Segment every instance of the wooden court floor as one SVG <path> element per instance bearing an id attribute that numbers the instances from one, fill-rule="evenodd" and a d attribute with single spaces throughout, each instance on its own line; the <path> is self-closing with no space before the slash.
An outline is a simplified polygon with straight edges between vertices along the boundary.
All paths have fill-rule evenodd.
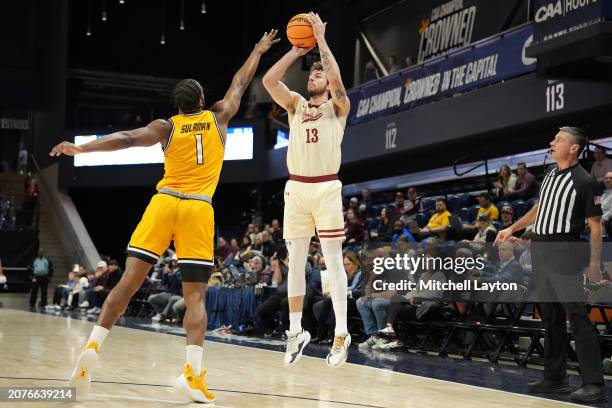
<path id="1" fill-rule="evenodd" d="M 209 388 L 217 394 L 216 407 L 411 407 L 417 408 L 452 407 L 551 407 L 573 406 L 567 403 L 399 373 L 381 369 L 352 364 L 348 364 L 337 370 L 328 369 L 323 359 L 304 356 L 295 368 L 285 369 L 279 352 L 212 342 L 206 342 L 204 366 L 208 369 L 207 380 Z M 95 373 L 91 394 L 86 400 L 73 403 L 0 403 L 0 408 L 11 406 L 20 407 L 66 406 L 75 407 L 135 407 L 204 406 L 182 402 L 167 384 L 180 372 L 184 358 L 184 338 L 171 335 L 115 326 L 101 349 L 102 366 Z M 0 312 L 0 387 L 13 386 L 63 386 L 70 373 L 74 362 L 89 334 L 93 323 L 67 318 L 2 308 Z"/>

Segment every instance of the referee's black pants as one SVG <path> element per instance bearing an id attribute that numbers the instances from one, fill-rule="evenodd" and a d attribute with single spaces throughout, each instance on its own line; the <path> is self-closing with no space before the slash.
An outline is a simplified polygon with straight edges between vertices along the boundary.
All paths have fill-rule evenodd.
<path id="1" fill-rule="evenodd" d="M 586 297 L 584 292 L 582 270 L 586 264 L 585 259 L 589 243 L 565 242 L 544 242 L 542 237 L 535 236 L 532 246 L 532 261 L 535 285 L 540 305 L 545 332 L 544 359 L 544 376 L 545 380 L 558 381 L 566 377 L 568 340 L 565 317 L 569 317 L 572 332 L 574 336 L 575 348 L 582 375 L 583 384 L 603 384 L 602 363 L 599 344 L 596 331 L 588 316 L 585 306 Z"/>

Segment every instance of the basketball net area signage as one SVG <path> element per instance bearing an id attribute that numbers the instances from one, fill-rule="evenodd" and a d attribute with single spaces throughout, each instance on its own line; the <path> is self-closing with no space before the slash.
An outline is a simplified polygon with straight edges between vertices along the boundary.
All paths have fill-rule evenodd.
<path id="1" fill-rule="evenodd" d="M 430 58 L 465 46 L 470 44 L 474 28 L 477 8 L 476 5 L 465 5 L 463 0 L 452 0 L 432 9 L 430 18 L 423 20 L 419 29 L 420 37 L 420 42 L 418 56 L 418 63 L 422 62 Z"/>

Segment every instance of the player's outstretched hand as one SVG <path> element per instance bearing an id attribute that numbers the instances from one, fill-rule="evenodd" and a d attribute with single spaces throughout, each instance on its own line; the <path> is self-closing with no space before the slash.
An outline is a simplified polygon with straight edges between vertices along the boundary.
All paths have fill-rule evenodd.
<path id="1" fill-rule="evenodd" d="M 325 33 L 326 23 L 323 23 L 321 19 L 317 13 L 311 12 L 308 14 L 308 18 L 313 30 L 314 35 L 317 41 L 324 39 Z"/>
<path id="2" fill-rule="evenodd" d="M 82 152 L 80 147 L 72 143 L 64 141 L 54 147 L 49 154 L 51 156 L 59 156 L 62 154 L 73 156 Z"/>
<path id="3" fill-rule="evenodd" d="M 506 228 L 498 232 L 498 233 L 494 242 L 495 247 L 496 246 L 503 242 L 505 242 L 512 239 L 512 232 L 510 228 Z"/>
<path id="4" fill-rule="evenodd" d="M 268 32 L 265 32 L 262 37 L 259 41 L 255 46 L 255 50 L 262 54 L 268 51 L 274 43 L 280 42 L 280 38 L 276 38 L 279 30 L 273 29 Z"/>

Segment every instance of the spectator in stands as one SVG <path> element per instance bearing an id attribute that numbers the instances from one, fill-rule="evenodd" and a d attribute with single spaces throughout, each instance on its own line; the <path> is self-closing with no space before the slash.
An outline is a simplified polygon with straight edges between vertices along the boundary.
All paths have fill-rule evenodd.
<path id="1" fill-rule="evenodd" d="M 390 212 L 387 207 L 382 207 L 380 214 L 380 222 L 377 229 L 370 232 L 370 237 L 374 240 L 380 242 L 389 242 L 394 233 L 394 224 L 389 216 Z"/>
<path id="2" fill-rule="evenodd" d="M 358 212 L 359 205 L 359 201 L 357 197 L 351 197 L 349 200 L 349 207 L 347 208 L 354 210 L 355 214 L 359 213 Z"/>
<path id="3" fill-rule="evenodd" d="M 35 177 L 30 177 L 27 185 L 23 202 L 22 208 L 27 210 L 31 210 L 35 209 L 38 203 L 39 195 L 37 180 Z"/>
<path id="4" fill-rule="evenodd" d="M 368 188 L 364 188 L 361 190 L 361 194 L 362 198 L 360 204 L 365 204 L 369 211 L 371 209 L 373 204 L 373 200 L 370 192 Z"/>
<path id="5" fill-rule="evenodd" d="M 87 277 L 87 273 L 83 265 L 79 266 L 79 271 L 77 275 L 76 281 L 68 297 L 67 302 L 67 306 L 71 309 L 77 305 L 79 300 L 85 298 L 85 291 L 89 286 L 89 280 Z"/>
<path id="6" fill-rule="evenodd" d="M 501 221 L 500 230 L 511 226 L 515 222 L 514 217 L 514 211 L 511 205 L 504 205 L 501 210 Z M 525 229 L 514 232 L 512 236 L 520 237 L 525 231 Z"/>
<path id="7" fill-rule="evenodd" d="M 535 235 L 533 231 L 527 231 L 522 234 L 520 239 L 517 243 L 517 245 L 523 248 L 523 252 L 521 254 L 519 258 L 519 263 L 524 271 L 529 274 L 533 273 L 532 272 L 531 249 L 532 240 Z"/>
<path id="8" fill-rule="evenodd" d="M 121 269 L 117 260 L 111 259 L 108 264 L 104 279 L 98 279 L 94 292 L 95 296 L 94 299 L 93 308 L 87 311 L 90 314 L 99 314 L 101 311 L 101 307 L 104 303 L 110 292 L 119 282 L 123 274 L 123 270 Z M 102 261 L 97 266 L 104 268 Z"/>
<path id="9" fill-rule="evenodd" d="M 273 219 L 271 223 L 272 232 L 272 236 L 275 242 L 280 242 L 284 239 L 283 238 L 282 228 L 280 227 L 280 223 L 278 219 Z"/>
<path id="10" fill-rule="evenodd" d="M 249 235 L 245 235 L 242 237 L 242 241 L 240 249 L 238 255 L 239 258 L 243 258 L 245 256 L 251 251 L 252 247 L 252 243 L 251 239 Z"/>
<path id="11" fill-rule="evenodd" d="M 347 212 L 347 217 L 345 229 L 346 231 L 346 240 L 344 244 L 345 247 L 353 248 L 361 245 L 365 237 L 365 230 L 362 221 L 356 216 L 355 211 L 350 207 Z"/>
<path id="12" fill-rule="evenodd" d="M 172 308 L 175 303 L 182 298 L 182 275 L 179 268 L 177 266 L 176 259 L 173 259 L 172 261 L 164 266 L 163 274 L 161 280 L 161 287 L 162 291 L 156 294 L 150 295 L 147 300 L 156 312 L 152 319 L 153 322 L 161 322 L 167 319 L 173 309 Z"/>
<path id="13" fill-rule="evenodd" d="M 426 227 L 420 229 L 419 239 L 421 239 L 436 235 L 442 239 L 446 239 L 446 234 L 450 224 L 449 218 L 451 214 L 447 209 L 446 199 L 438 198 L 435 203 L 435 208 L 436 212 L 432 215 Z"/>
<path id="14" fill-rule="evenodd" d="M 395 200 L 393 210 L 393 220 L 394 222 L 400 219 L 404 211 L 404 196 L 402 192 L 397 192 L 395 198 Z"/>
<path id="15" fill-rule="evenodd" d="M 240 248 L 237 239 L 233 238 L 232 238 L 230 242 L 230 253 L 231 255 L 236 256 L 240 250 Z"/>
<path id="16" fill-rule="evenodd" d="M 414 64 L 412 56 L 407 56 L 405 59 L 405 66 L 406 68 L 410 67 Z"/>
<path id="17" fill-rule="evenodd" d="M 109 269 L 107 264 L 104 260 L 100 260 L 96 266 L 96 270 L 94 273 L 96 279 L 90 282 L 90 286 L 85 292 L 85 299 L 81 301 L 80 307 L 87 309 L 91 307 L 88 311 L 93 314 L 97 311 L 97 293 L 105 287 L 109 277 L 108 274 Z"/>
<path id="18" fill-rule="evenodd" d="M 604 183 L 604 178 L 607 173 L 612 171 L 612 159 L 607 158 L 607 153 L 605 148 L 601 146 L 595 146 L 594 153 L 595 161 L 592 166 L 590 174 L 600 183 Z"/>
<path id="19" fill-rule="evenodd" d="M 604 229 L 607 235 L 612 235 L 612 170 L 604 176 L 605 191 L 601 197 L 601 206 L 603 214 L 602 219 Z"/>
<path id="20" fill-rule="evenodd" d="M 261 234 L 262 234 L 262 255 L 268 259 L 277 251 L 277 247 L 273 240 L 272 241 L 272 237 L 269 232 L 269 231 L 264 229 Z"/>
<path id="21" fill-rule="evenodd" d="M 258 283 L 269 283 L 273 272 L 271 268 L 269 268 L 265 260 L 259 255 L 255 255 L 249 260 L 248 264 L 245 268 L 246 277 L 245 282 L 248 285 L 253 286 Z"/>
<path id="22" fill-rule="evenodd" d="M 66 284 L 57 285 L 54 291 L 53 300 L 52 305 L 47 305 L 47 309 L 53 309 L 60 310 L 62 305 L 62 300 L 64 300 L 64 304 L 68 307 L 67 301 L 70 293 L 73 287 L 76 282 L 76 277 L 79 270 L 79 265 L 75 264 L 70 272 L 68 272 Z"/>
<path id="23" fill-rule="evenodd" d="M 359 204 L 358 210 L 357 213 L 357 217 L 362 221 L 360 222 L 365 222 L 368 217 L 369 217 L 368 210 L 366 204 Z"/>
<path id="24" fill-rule="evenodd" d="M 394 55 L 390 55 L 388 58 L 389 67 L 388 74 L 390 75 L 400 71 L 401 68 L 398 64 L 397 57 Z"/>
<path id="25" fill-rule="evenodd" d="M 484 273 L 478 280 L 483 283 L 487 282 L 491 283 L 496 282 L 517 283 L 524 286 L 525 274 L 519 263 L 515 258 L 514 253 L 514 245 L 510 242 L 504 242 L 498 245 L 498 251 L 500 262 L 496 271 L 494 274 L 488 274 Z"/>
<path id="26" fill-rule="evenodd" d="M 493 184 L 495 188 L 496 197 L 501 198 L 506 196 L 507 192 L 515 189 L 517 177 L 511 170 L 509 165 L 503 163 L 500 167 L 497 180 Z"/>
<path id="27" fill-rule="evenodd" d="M 478 197 L 480 207 L 477 214 L 477 218 L 481 215 L 486 214 L 490 221 L 497 220 L 499 219 L 499 211 L 495 205 L 491 202 L 491 198 L 489 193 L 483 191 Z"/>
<path id="28" fill-rule="evenodd" d="M 369 60 L 371 61 L 366 62 L 364 69 L 363 78 L 362 83 L 366 83 L 373 80 L 380 78 L 380 74 L 373 61 Z"/>
<path id="29" fill-rule="evenodd" d="M 392 283 L 399 283 L 404 277 L 404 272 L 396 270 L 386 270 L 381 274 L 370 273 L 367 279 L 361 297 L 357 300 L 356 305 L 363 322 L 364 329 L 368 339 L 357 346 L 361 350 L 367 350 L 384 341 L 378 336 L 378 331 L 383 329 L 386 325 L 387 321 L 387 313 L 391 300 L 396 293 L 396 290 L 386 290 L 385 284 Z M 378 281 L 378 284 L 374 284 Z"/>
<path id="30" fill-rule="evenodd" d="M 443 295 L 443 291 L 439 290 L 428 290 L 422 289 L 419 283 L 417 289 L 404 293 L 396 293 L 392 298 L 388 310 L 387 321 L 385 327 L 378 332 L 377 337 L 381 340 L 373 345 L 371 349 L 391 349 L 398 348 L 403 346 L 397 336 L 393 326 L 399 316 L 402 320 L 409 320 L 409 321 L 430 319 L 439 315 L 438 310 L 438 303 Z M 447 282 L 444 272 L 435 270 L 432 251 L 428 250 L 427 253 L 423 259 L 425 260 L 423 270 L 419 272 L 417 282 L 421 282 L 426 283 L 430 281 Z"/>
<path id="31" fill-rule="evenodd" d="M 404 224 L 408 224 L 409 221 L 415 221 L 417 213 L 421 210 L 421 203 L 420 199 L 417 194 L 417 190 L 414 186 L 407 189 L 407 198 L 403 204 L 403 212 L 400 219 Z"/>
<path id="32" fill-rule="evenodd" d="M 288 256 L 287 248 L 283 245 L 272 258 L 271 263 L 273 271 L 272 286 L 276 287 L 276 291 L 269 296 L 265 301 L 256 308 L 256 315 L 267 337 L 271 336 L 277 326 L 275 316 L 280 310 L 282 315 L 281 322 L 284 328 L 288 328 L 288 310 L 281 310 L 281 303 L 283 299 L 287 297 Z"/>
<path id="33" fill-rule="evenodd" d="M 400 240 L 405 237 L 408 241 L 416 244 L 416 240 L 412 234 L 404 225 L 400 220 L 399 220 L 394 223 L 394 227 L 393 234 L 391 237 L 391 244 L 395 247 Z"/>
<path id="34" fill-rule="evenodd" d="M 227 242 L 224 237 L 219 237 L 217 246 L 215 249 L 215 255 L 224 260 L 228 257 L 231 251 L 229 246 Z"/>
<path id="35" fill-rule="evenodd" d="M 357 312 L 356 305 L 356 301 L 360 298 L 364 277 L 363 267 L 361 262 L 355 252 L 347 251 L 344 255 L 343 261 L 345 271 L 347 275 L 347 310 L 349 315 L 353 315 Z M 333 308 L 328 282 L 326 277 L 325 285 L 322 284 L 323 298 L 313 305 L 313 312 L 317 321 L 317 326 L 319 330 L 315 338 L 316 342 L 327 344 L 332 342 L 334 334 L 333 329 L 335 326 L 334 316 L 332 312 Z"/>
<path id="36" fill-rule="evenodd" d="M 481 252 L 484 248 L 485 244 L 494 242 L 497 234 L 497 230 L 491 223 L 487 214 L 480 214 L 476 222 L 477 232 L 475 237 L 471 242 L 467 241 L 462 242 L 468 242 L 470 248 L 474 251 Z"/>
<path id="37" fill-rule="evenodd" d="M 245 235 L 248 236 L 251 242 L 254 240 L 254 236 L 256 235 L 255 228 L 255 224 L 251 223 L 247 225 L 247 231 Z"/>
<path id="38" fill-rule="evenodd" d="M 35 309 L 38 291 L 40 288 L 41 294 L 40 308 L 44 308 L 47 304 L 47 291 L 49 279 L 52 275 L 53 270 L 51 261 L 44 256 L 44 249 L 40 247 L 37 258 L 33 261 L 32 268 L 32 282 L 30 298 L 30 307 Z"/>
<path id="39" fill-rule="evenodd" d="M 504 195 L 508 199 L 528 199 L 537 195 L 537 183 L 534 175 L 528 171 L 526 163 L 522 162 L 517 164 L 517 178 L 514 189 L 508 189 Z"/>
<path id="40" fill-rule="evenodd" d="M 258 234 L 255 234 L 252 247 L 252 250 L 255 251 L 261 252 L 263 248 L 263 244 L 262 240 L 261 233 L 256 233 Z"/>
<path id="41" fill-rule="evenodd" d="M 20 175 L 23 175 L 26 171 L 27 173 L 28 163 L 28 152 L 26 147 L 24 143 L 22 142 L 20 146 L 19 152 L 18 155 L 18 162 L 17 169 Z"/>

